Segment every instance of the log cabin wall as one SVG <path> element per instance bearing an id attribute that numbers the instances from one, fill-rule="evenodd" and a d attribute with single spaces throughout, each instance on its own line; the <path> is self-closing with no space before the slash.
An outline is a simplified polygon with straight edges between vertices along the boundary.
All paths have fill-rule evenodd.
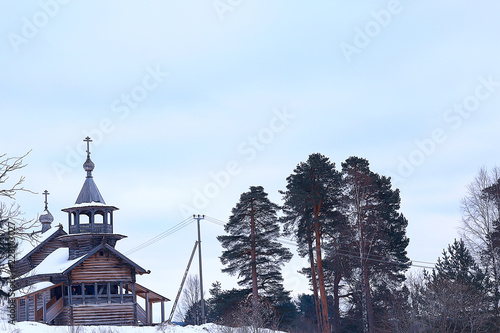
<path id="1" fill-rule="evenodd" d="M 69 260 L 72 260 L 80 257 L 87 254 L 89 252 L 95 247 L 93 243 L 92 242 L 91 238 L 86 238 L 88 239 L 80 239 L 76 241 L 69 243 Z"/>
<path id="2" fill-rule="evenodd" d="M 70 321 L 69 316 L 70 311 L 69 307 L 64 307 L 62 312 L 54 319 L 54 325 L 64 326 L 68 326 L 70 325 Z"/>
<path id="3" fill-rule="evenodd" d="M 132 282 L 134 278 L 129 265 L 125 263 L 107 250 L 104 249 L 99 251 L 87 259 L 81 264 L 72 270 L 69 277 L 73 283 L 83 283 L 106 282 Z"/>
<path id="4" fill-rule="evenodd" d="M 127 303 L 123 304 L 113 304 L 91 305 L 86 305 L 74 306 L 72 309 L 73 325 L 96 325 L 97 323 L 100 325 L 135 325 L 134 315 L 135 307 L 135 303 Z"/>

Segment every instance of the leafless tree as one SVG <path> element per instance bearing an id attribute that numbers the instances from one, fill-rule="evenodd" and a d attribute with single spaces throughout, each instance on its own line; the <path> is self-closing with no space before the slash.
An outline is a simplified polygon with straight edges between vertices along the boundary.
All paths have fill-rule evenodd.
<path id="1" fill-rule="evenodd" d="M 253 299 L 253 295 L 250 295 L 246 301 L 242 301 L 227 317 L 225 320 L 226 325 L 240 328 L 240 331 L 244 333 L 256 333 L 261 332 L 266 328 L 273 330 L 277 330 L 280 323 L 280 318 L 272 304 L 264 297 L 258 297 L 258 300 Z"/>
<path id="2" fill-rule="evenodd" d="M 495 244 L 493 236 L 497 230 L 500 217 L 500 202 L 491 199 L 486 194 L 487 189 L 491 189 L 500 180 L 500 168 L 496 167 L 489 171 L 485 168 L 480 169 L 479 174 L 467 188 L 467 193 L 461 202 L 462 220 L 461 235 L 472 252 L 485 271 L 489 272 L 493 285 L 493 305 L 498 321 L 500 318 L 500 310 L 499 306 L 500 298 L 500 249 L 497 243 Z"/>
<path id="3" fill-rule="evenodd" d="M 37 220 L 27 220 L 21 217 L 21 213 L 19 205 L 15 201 L 16 194 L 20 192 L 31 192 L 23 187 L 25 178 L 22 176 L 11 182 L 10 176 L 25 167 L 23 160 L 28 153 L 20 157 L 8 157 L 4 154 L 0 155 L 0 197 L 2 200 L 0 204 L 0 274 L 1 278 L 0 283 L 0 287 L 5 287 L 9 280 L 6 276 L 10 276 L 9 263 L 15 260 L 17 243 L 22 240 L 33 241 L 37 236 L 32 230 L 37 224 Z M 8 293 L 5 289 L 0 289 L 0 299 L 4 300 Z"/>
<path id="4" fill-rule="evenodd" d="M 200 304 L 200 284 L 198 275 L 189 275 L 185 283 L 179 309 L 180 316 L 186 321 L 188 314 L 192 317 L 193 322 L 197 325 L 202 323 L 201 313 L 198 308 Z"/>

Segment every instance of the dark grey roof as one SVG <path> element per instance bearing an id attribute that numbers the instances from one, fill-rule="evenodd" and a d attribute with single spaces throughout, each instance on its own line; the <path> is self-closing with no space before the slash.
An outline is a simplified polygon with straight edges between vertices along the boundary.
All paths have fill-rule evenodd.
<path id="1" fill-rule="evenodd" d="M 75 203 L 76 204 L 87 203 L 98 202 L 104 204 L 106 204 L 96 185 L 92 177 L 86 177 L 85 181 L 78 197 Z"/>

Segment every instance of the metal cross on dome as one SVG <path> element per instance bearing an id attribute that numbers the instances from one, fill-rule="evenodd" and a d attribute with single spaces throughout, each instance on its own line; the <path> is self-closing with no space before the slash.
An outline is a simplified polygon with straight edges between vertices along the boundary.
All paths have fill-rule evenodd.
<path id="1" fill-rule="evenodd" d="M 48 204 L 47 197 L 50 193 L 46 190 L 43 193 L 43 194 L 45 198 L 45 202 L 44 200 L 45 206 L 45 210 L 49 209 L 48 208 Z"/>
<path id="2" fill-rule="evenodd" d="M 88 135 L 83 141 L 87 142 L 87 155 L 90 156 L 90 152 L 89 147 L 90 142 L 92 142 L 92 141 Z"/>

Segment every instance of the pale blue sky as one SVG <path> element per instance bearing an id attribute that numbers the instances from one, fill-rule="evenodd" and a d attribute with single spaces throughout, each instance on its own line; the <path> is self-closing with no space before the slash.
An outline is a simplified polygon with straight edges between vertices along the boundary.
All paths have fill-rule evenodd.
<path id="1" fill-rule="evenodd" d="M 305 2 L 293 1 L 106 1 L 49 0 L 16 2 L 0 0 L 0 108 L 2 124 L 0 152 L 14 156 L 33 150 L 26 159 L 26 186 L 36 192 L 50 191 L 49 206 L 57 221 L 66 225 L 66 215 L 59 210 L 73 204 L 83 183 L 84 136 L 93 136 L 92 158 L 95 163 L 94 179 L 107 203 L 118 206 L 115 231 L 130 236 L 117 245 L 123 253 L 180 222 L 194 212 L 225 220 L 241 194 L 253 185 L 262 185 L 276 203 L 282 203 L 278 190 L 285 188 L 287 175 L 311 153 L 320 152 L 339 165 L 352 154 L 369 159 L 374 172 L 393 177 L 394 183 L 401 191 L 403 213 L 408 217 L 409 255 L 414 260 L 435 261 L 444 247 L 455 239 L 460 221 L 459 202 L 480 167 L 498 165 L 500 86 L 499 4 L 491 0 L 473 4 L 468 1 L 375 1 L 365 2 L 329 1 Z M 174 297 L 195 238 L 194 223 L 178 233 L 130 256 L 153 273 L 141 281 L 169 298 Z M 222 280 L 224 289 L 235 286 L 233 280 L 220 273 L 220 248 L 215 236 L 223 232 L 222 227 L 206 222 L 203 226 L 206 290 L 213 281 Z M 43 195 L 20 195 L 18 201 L 29 218 L 43 211 Z M 307 289 L 296 273 L 299 262 L 284 268 L 288 288 L 298 292 Z M 218 186 L 213 179 L 214 174 L 220 175 Z M 221 176 L 229 167 L 229 179 Z"/>

